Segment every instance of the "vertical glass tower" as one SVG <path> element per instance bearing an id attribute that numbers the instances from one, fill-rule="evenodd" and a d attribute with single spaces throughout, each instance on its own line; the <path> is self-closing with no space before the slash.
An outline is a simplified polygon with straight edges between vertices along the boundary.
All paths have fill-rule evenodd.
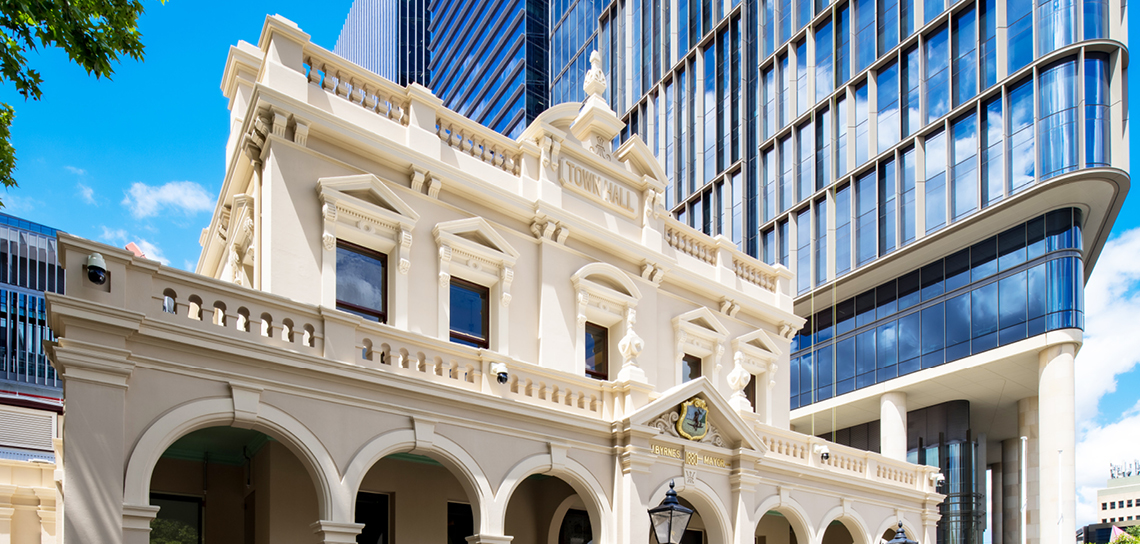
<path id="1" fill-rule="evenodd" d="M 402 85 L 414 82 L 426 85 L 429 81 L 430 40 L 428 24 L 430 20 L 429 0 L 354 0 L 334 48 L 335 53 L 367 69 Z"/>
<path id="2" fill-rule="evenodd" d="M 64 272 L 57 261 L 56 230 L 0 213 L 0 391 L 0 395 L 60 398 L 62 385 L 53 367 L 48 362 L 41 342 L 54 339 L 46 321 L 45 292 L 64 294 Z"/>
<path id="3" fill-rule="evenodd" d="M 510 137 L 517 137 L 527 125 L 548 107 L 548 22 L 549 10 L 546 2 L 539 0 L 489 0 L 485 1 L 433 0 L 431 4 L 431 81 L 429 87 L 443 100 L 446 107 Z"/>
<path id="4" fill-rule="evenodd" d="M 790 353 L 792 426 L 842 443 L 855 427 L 879 424 L 887 393 L 902 393 L 901 430 L 883 428 L 882 444 L 910 444 L 889 456 L 942 466 L 948 497 L 937 533 L 938 544 L 980 542 L 987 530 L 993 544 L 1019 542 L 1016 511 L 1007 511 L 999 524 L 1003 498 L 1024 484 L 1048 497 L 1071 485 L 1073 471 L 1057 450 L 1073 452 L 1072 423 L 1026 423 L 1057 413 L 1072 418 L 1072 386 L 1053 377 L 1073 371 L 1071 354 L 1084 338 L 1084 287 L 1129 188 L 1128 123 L 1124 99 L 1127 68 L 1127 6 L 1122 2 L 991 0 L 612 0 L 599 12 L 597 37 L 582 32 L 585 42 L 564 40 L 555 32 L 552 59 L 573 59 L 582 43 L 602 51 L 610 104 L 628 124 L 613 145 L 640 134 L 670 176 L 665 201 L 676 217 L 710 236 L 723 235 L 756 258 L 794 271 L 789 293 L 807 324 L 793 340 Z M 1038 436 L 1043 453 L 1029 465 L 1040 476 L 1018 474 L 1019 436 Z M 919 440 L 907 423 L 944 404 L 955 431 L 930 423 Z M 1071 491 L 1029 517 L 1073 519 Z M 574 90 L 552 83 L 553 101 L 575 100 Z M 1035 530 L 1052 535 L 1052 520 Z"/>

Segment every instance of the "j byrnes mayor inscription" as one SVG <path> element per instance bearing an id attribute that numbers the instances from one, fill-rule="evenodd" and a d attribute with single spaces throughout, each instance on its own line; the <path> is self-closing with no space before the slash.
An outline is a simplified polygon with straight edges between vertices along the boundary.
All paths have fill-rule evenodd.
<path id="1" fill-rule="evenodd" d="M 635 216 L 637 207 L 637 196 L 633 191 L 569 161 L 564 159 L 561 163 L 560 183 L 565 187 L 569 187 L 591 199 L 621 211 L 630 216 Z"/>

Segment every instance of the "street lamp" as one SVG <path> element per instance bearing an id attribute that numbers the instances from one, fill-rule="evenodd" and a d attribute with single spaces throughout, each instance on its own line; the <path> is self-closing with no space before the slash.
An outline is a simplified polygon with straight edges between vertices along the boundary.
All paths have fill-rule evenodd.
<path id="1" fill-rule="evenodd" d="M 653 530 L 659 544 L 679 544 L 693 513 L 691 509 L 682 506 L 678 501 L 672 480 L 665 498 L 659 506 L 648 510 Z"/>
<path id="2" fill-rule="evenodd" d="M 906 536 L 905 531 L 903 527 L 903 523 L 900 521 L 898 524 L 898 528 L 894 537 L 888 544 L 918 544 L 918 542 L 910 539 Z"/>

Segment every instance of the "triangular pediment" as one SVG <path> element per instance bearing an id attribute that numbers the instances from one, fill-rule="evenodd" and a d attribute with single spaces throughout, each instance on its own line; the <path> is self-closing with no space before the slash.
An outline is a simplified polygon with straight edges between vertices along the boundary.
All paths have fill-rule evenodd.
<path id="1" fill-rule="evenodd" d="M 437 240 L 447 239 L 464 242 L 469 246 L 474 245 L 483 252 L 491 252 L 503 255 L 513 262 L 520 254 L 486 221 L 480 217 L 471 218 L 439 223 L 433 231 Z"/>
<path id="2" fill-rule="evenodd" d="M 397 196 L 393 190 L 373 174 L 356 175 L 320 178 L 317 184 L 317 190 L 324 202 L 332 200 L 338 203 L 360 208 L 361 211 L 375 213 L 380 216 L 392 218 L 402 218 L 413 223 L 418 220 L 419 216 L 414 209 Z"/>
<path id="3" fill-rule="evenodd" d="M 679 436 L 676 431 L 671 429 L 678 419 L 672 414 L 678 414 L 683 403 L 697 397 L 705 401 L 708 411 L 707 416 L 711 434 L 714 430 L 719 436 L 719 440 L 706 438 L 695 442 L 731 449 L 740 448 L 755 450 L 763 454 L 767 452 L 767 448 L 752 429 L 750 424 L 741 417 L 716 390 L 706 377 L 701 377 L 674 387 L 664 392 L 659 398 L 631 414 L 628 419 L 630 424 L 656 427 L 663 435 Z"/>
<path id="4" fill-rule="evenodd" d="M 655 189 L 664 190 L 668 177 L 661 163 L 640 137 L 640 136 L 630 138 L 618 148 L 615 154 L 616 158 L 630 165 L 633 172 L 641 176 L 650 178 Z"/>
<path id="5" fill-rule="evenodd" d="M 727 329 L 720 323 L 711 310 L 706 307 L 701 307 L 683 314 L 674 318 L 674 324 L 678 326 L 686 325 L 698 327 L 698 332 L 703 332 L 707 335 L 723 338 L 728 335 Z"/>
<path id="6" fill-rule="evenodd" d="M 770 336 L 767 332 L 761 329 L 757 329 L 756 331 L 739 337 L 733 340 L 733 345 L 734 349 L 749 348 L 771 356 L 774 359 L 779 357 L 782 353 L 777 344 Z"/>

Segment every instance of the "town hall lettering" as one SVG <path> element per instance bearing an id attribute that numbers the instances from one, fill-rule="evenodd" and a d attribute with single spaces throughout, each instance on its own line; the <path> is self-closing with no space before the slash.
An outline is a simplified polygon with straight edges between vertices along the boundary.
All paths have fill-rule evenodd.
<path id="1" fill-rule="evenodd" d="M 562 160 L 561 183 L 565 186 L 572 186 L 593 199 L 622 209 L 631 213 L 635 212 L 636 197 L 633 192 L 615 183 L 576 165 L 567 160 Z"/>

